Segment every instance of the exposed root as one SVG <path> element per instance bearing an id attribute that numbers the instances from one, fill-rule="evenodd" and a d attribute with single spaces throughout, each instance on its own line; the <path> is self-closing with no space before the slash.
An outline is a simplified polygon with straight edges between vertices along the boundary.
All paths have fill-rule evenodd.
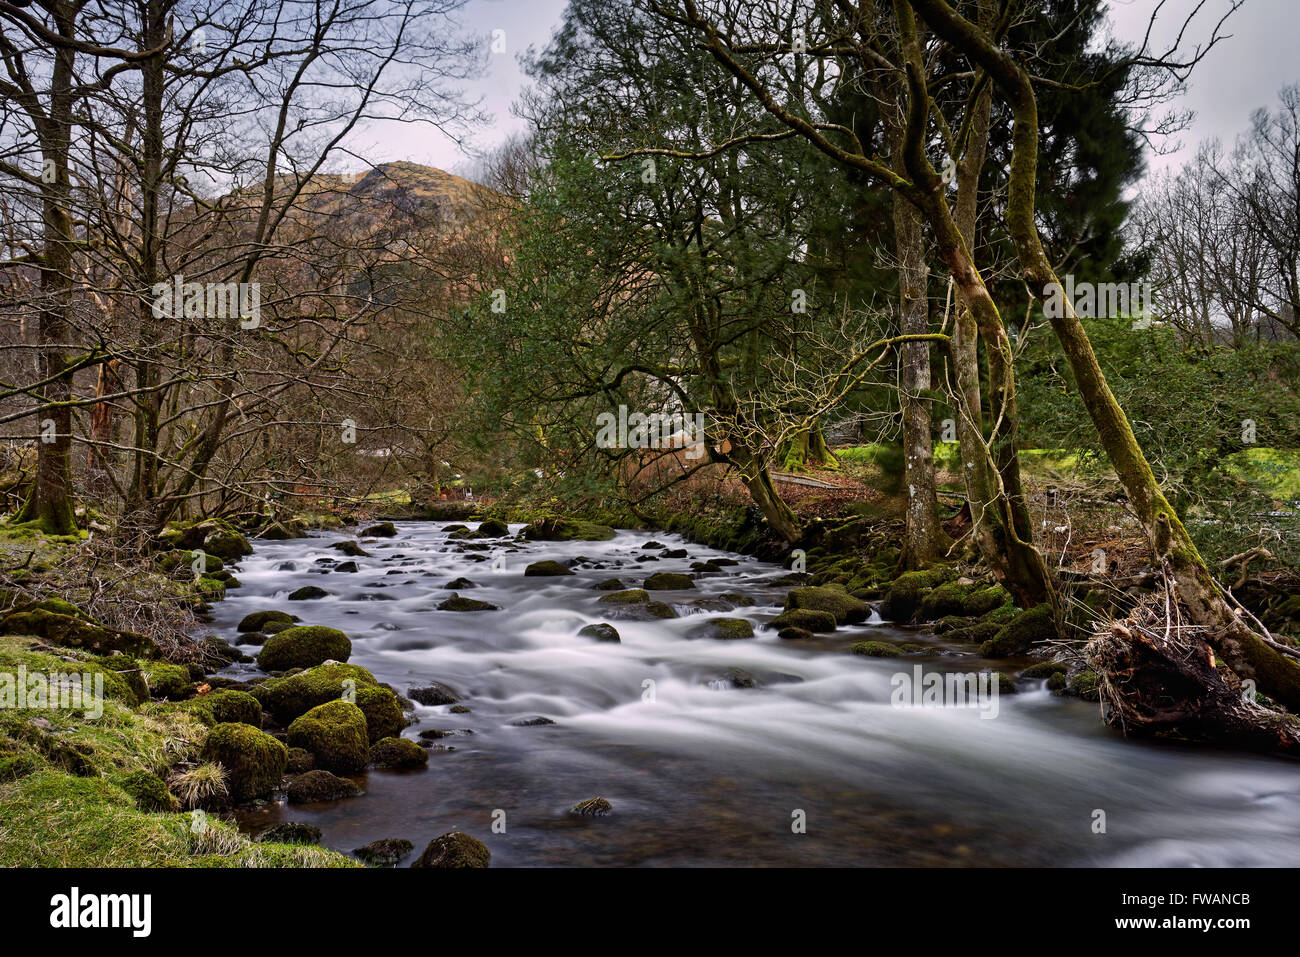
<path id="1" fill-rule="evenodd" d="M 1217 665 L 1204 628 L 1185 623 L 1175 600 L 1166 587 L 1133 610 L 1127 620 L 1101 623 L 1082 653 L 1089 666 L 1098 674 L 1104 719 L 1108 725 L 1138 736 L 1169 736 L 1202 743 L 1300 755 L 1300 719 L 1258 704 L 1252 688 L 1224 666 Z"/>

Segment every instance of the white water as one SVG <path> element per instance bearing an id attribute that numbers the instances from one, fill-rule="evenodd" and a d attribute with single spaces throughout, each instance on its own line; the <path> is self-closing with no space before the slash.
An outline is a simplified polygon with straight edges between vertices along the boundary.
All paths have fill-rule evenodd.
<path id="1" fill-rule="evenodd" d="M 235 625 L 248 611 L 285 607 L 308 623 L 338 626 L 353 639 L 352 659 L 401 691 L 436 680 L 458 691 L 471 715 L 421 705 L 409 737 L 428 727 L 474 731 L 443 739 L 424 772 L 373 771 L 358 777 L 366 796 L 329 805 L 275 806 L 242 816 L 249 827 L 287 818 L 319 825 L 325 845 L 345 851 L 377 838 L 406 837 L 418 847 L 452 828 L 476 835 L 491 848 L 495 864 L 531 864 L 1293 865 L 1300 861 L 1300 767 L 1291 761 L 1125 741 L 1099 724 L 1095 705 L 1052 696 L 1040 682 L 1021 682 L 1022 694 L 1000 696 L 994 720 L 973 709 L 891 706 L 891 675 L 913 669 L 975 671 L 990 666 L 969 648 L 874 621 L 805 643 L 780 640 L 759 625 L 777 614 L 786 589 L 770 585 L 786 571 L 744 556 L 724 574 L 698 577 L 696 590 L 651 594 L 676 606 L 681 619 L 647 622 L 613 621 L 623 642 L 605 643 L 576 635 L 583 625 L 604 620 L 594 584 L 612 576 L 635 588 L 654 571 L 690 572 L 690 562 L 727 555 L 669 535 L 623 532 L 609 542 L 491 542 L 508 549 L 503 572 L 447 540 L 443 523 L 399 523 L 397 539 L 365 540 L 358 573 L 318 574 L 317 559 L 350 560 L 328 545 L 350 535 L 264 543 L 236 569 L 243 586 L 215 607 L 214 631 L 236 642 Z M 691 639 L 685 633 L 711 615 L 749 618 L 758 635 L 746 640 Z M 866 636 L 932 645 L 935 654 L 870 660 L 846 652 Z M 451 579 L 463 576 L 479 585 L 459 594 L 501 606 L 502 611 L 437 612 Z M 557 578 L 523 577 L 529 562 L 582 556 L 605 565 Z M 730 611 L 702 612 L 691 603 L 725 592 L 743 592 L 753 604 Z M 575 802 L 598 794 L 613 802 L 609 817 L 579 820 L 566 812 Z M 689 551 L 689 558 L 639 562 L 650 539 Z M 750 671 L 762 687 L 739 690 L 718 680 L 729 667 Z M 286 602 L 287 593 L 308 583 L 332 592 L 323 600 Z M 556 725 L 518 728 L 510 722 L 541 715 Z M 791 832 L 796 810 L 807 818 L 806 834 Z M 1105 811 L 1106 833 L 1094 833 L 1095 810 Z M 502 812 L 506 833 L 490 828 Z"/>

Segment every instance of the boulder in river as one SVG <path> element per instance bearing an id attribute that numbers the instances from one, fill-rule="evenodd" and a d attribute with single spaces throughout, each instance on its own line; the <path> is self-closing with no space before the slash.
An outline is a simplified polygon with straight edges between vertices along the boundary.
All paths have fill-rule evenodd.
<path id="1" fill-rule="evenodd" d="M 466 598 L 453 593 L 450 597 L 437 605 L 438 610 L 462 612 L 467 612 L 493 610 L 499 610 L 499 607 L 489 602 Z"/>
<path id="2" fill-rule="evenodd" d="M 204 761 L 221 765 L 226 771 L 226 786 L 232 801 L 243 802 L 267 796 L 279 783 L 285 772 L 287 760 L 287 749 L 281 742 L 258 729 L 242 723 L 224 723 L 215 725 L 209 731 L 200 756 Z"/>
<path id="3" fill-rule="evenodd" d="M 1050 605 L 1045 603 L 1022 612 L 1001 628 L 980 646 L 980 653 L 985 657 L 1006 657 L 1026 652 L 1039 643 L 1054 640 L 1058 637 L 1055 620 Z"/>
<path id="4" fill-rule="evenodd" d="M 357 542 L 349 540 L 333 543 L 330 547 L 340 551 L 345 555 L 351 557 L 370 557 L 370 553 L 366 552 Z"/>
<path id="5" fill-rule="evenodd" d="M 332 801 L 359 795 L 361 790 L 350 781 L 324 770 L 312 770 L 297 777 L 288 785 L 287 794 L 289 803 L 296 804 Z"/>
<path id="6" fill-rule="evenodd" d="M 740 618 L 712 618 L 690 629 L 687 634 L 691 638 L 706 638 L 718 640 L 728 640 L 754 638 L 753 627 L 748 620 Z"/>
<path id="7" fill-rule="evenodd" d="M 462 590 L 477 587 L 475 583 L 468 579 L 463 577 L 459 577 L 450 581 L 442 587 L 451 590 Z"/>
<path id="8" fill-rule="evenodd" d="M 872 657 L 898 657 L 905 653 L 897 646 L 887 642 L 873 640 L 854 643 L 850 648 L 852 654 Z"/>
<path id="9" fill-rule="evenodd" d="M 528 577 L 564 576 L 569 576 L 575 574 L 567 567 L 556 560 L 544 560 L 530 564 L 525 568 L 524 575 Z"/>
<path id="10" fill-rule="evenodd" d="M 531 523 L 522 530 L 522 535 L 526 540 L 547 541 L 566 541 L 577 540 L 594 541 L 614 539 L 616 532 L 612 527 L 584 521 L 546 518 Z"/>
<path id="11" fill-rule="evenodd" d="M 413 842 L 403 839 L 381 839 L 369 843 L 359 848 L 354 849 L 352 853 L 368 865 L 372 867 L 394 867 L 414 850 Z"/>
<path id="12" fill-rule="evenodd" d="M 831 612 L 812 609 L 794 609 L 785 611 L 768 623 L 769 627 L 780 630 L 791 627 L 811 632 L 820 632 L 827 633 L 836 631 L 836 618 Z"/>
<path id="13" fill-rule="evenodd" d="M 449 832 L 430 842 L 412 867 L 427 868 L 485 868 L 489 866 L 491 854 L 487 847 L 480 841 L 461 832 Z"/>
<path id="14" fill-rule="evenodd" d="M 490 518 L 481 522 L 476 532 L 477 536 L 483 538 L 499 538 L 509 536 L 509 529 L 507 523 L 499 519 Z"/>
<path id="15" fill-rule="evenodd" d="M 346 662 L 352 651 L 351 641 L 342 631 L 324 626 L 296 626 L 281 631 L 267 639 L 258 656 L 258 663 L 262 670 L 270 672 L 287 670 L 293 668 L 311 668 L 330 660 Z"/>
<path id="16" fill-rule="evenodd" d="M 616 643 L 621 642 L 621 638 L 617 630 L 610 624 L 602 622 L 587 625 L 579 630 L 578 636 L 592 638 L 598 641 Z"/>
<path id="17" fill-rule="evenodd" d="M 390 521 L 386 521 L 378 523 L 367 528 L 362 531 L 361 535 L 365 537 L 394 537 L 398 534 L 395 525 Z"/>
<path id="18" fill-rule="evenodd" d="M 788 593 L 785 607 L 787 611 L 802 609 L 808 609 L 828 612 L 835 616 L 838 625 L 864 622 L 870 615 L 870 607 L 864 602 L 833 586 L 806 586 L 793 589 Z"/>
<path id="19" fill-rule="evenodd" d="M 603 816 L 611 812 L 612 804 L 606 799 L 602 797 L 595 797 L 579 802 L 571 808 L 571 813 L 581 816 Z"/>
<path id="20" fill-rule="evenodd" d="M 626 586 L 619 578 L 612 578 L 601 581 L 592 587 L 596 590 L 607 591 L 619 591 L 626 590 Z"/>
<path id="21" fill-rule="evenodd" d="M 274 843 L 307 845 L 319 844 L 321 837 L 321 831 L 319 827 L 300 822 L 282 822 L 271 827 L 260 833 L 255 840 L 259 843 Z"/>
<path id="22" fill-rule="evenodd" d="M 290 592 L 287 600 L 294 601 L 314 600 L 329 596 L 329 592 L 326 590 L 317 586 L 307 585 Z"/>
<path id="23" fill-rule="evenodd" d="M 408 688 L 407 696 L 414 701 L 427 706 L 434 706 L 454 704 L 460 701 L 460 697 L 451 689 L 444 685 L 437 682 L 433 682 L 425 686 Z"/>
<path id="24" fill-rule="evenodd" d="M 412 740 L 400 737 L 385 737 L 371 746 L 369 754 L 371 764 L 378 768 L 409 769 L 427 765 L 428 753 Z"/>
<path id="25" fill-rule="evenodd" d="M 261 632 L 267 634 L 273 634 L 291 627 L 301 619 L 283 610 L 265 610 L 251 613 L 243 617 L 236 628 L 240 633 L 255 632 Z"/>
<path id="26" fill-rule="evenodd" d="M 337 773 L 352 773 L 362 770 L 368 762 L 369 755 L 367 726 L 364 714 L 356 704 L 338 699 L 318 706 L 293 721 L 288 728 L 288 744 L 292 747 L 300 747 L 312 753 L 318 768 Z"/>
<path id="27" fill-rule="evenodd" d="M 645 590 L 674 590 L 695 589 L 695 582 L 686 574 L 662 572 L 649 576 L 644 583 Z"/>

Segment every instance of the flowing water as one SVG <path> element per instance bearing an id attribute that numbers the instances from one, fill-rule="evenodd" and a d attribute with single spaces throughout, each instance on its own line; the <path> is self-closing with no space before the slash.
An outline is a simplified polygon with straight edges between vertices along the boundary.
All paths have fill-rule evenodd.
<path id="1" fill-rule="evenodd" d="M 258 545 L 236 570 L 243 585 L 215 607 L 213 630 L 237 644 L 235 625 L 249 611 L 286 607 L 308 623 L 339 627 L 353 639 L 352 660 L 402 692 L 435 680 L 456 690 L 471 713 L 421 706 L 407 736 L 432 728 L 462 732 L 438 741 L 426 770 L 370 772 L 354 777 L 366 795 L 332 803 L 289 806 L 279 802 L 239 814 L 247 830 L 290 819 L 320 826 L 323 845 L 345 852 L 379 838 L 407 838 L 420 849 L 436 835 L 460 829 L 486 842 L 495 865 L 1171 865 L 1293 865 L 1300 861 L 1300 767 L 1291 761 L 1124 740 L 1100 725 L 1096 704 L 1055 697 L 1041 681 L 1021 681 L 1021 693 L 998 697 L 996 718 L 982 717 L 980 708 L 893 705 L 894 674 L 1001 667 L 924 632 L 872 621 L 805 642 L 785 641 L 760 626 L 778 613 L 787 589 L 773 583 L 788 573 L 779 566 L 685 542 L 677 536 L 623 531 L 607 542 L 449 542 L 444 523 L 409 522 L 391 539 L 367 540 L 355 574 L 328 570 L 346 557 L 328 546 L 351 536 L 335 533 Z M 701 574 L 694 589 L 652 594 L 675 606 L 680 618 L 647 622 L 615 621 L 621 644 L 577 636 L 581 626 L 605 620 L 594 584 L 616 576 L 631 588 L 656 571 L 689 572 L 692 561 L 733 558 L 723 574 Z M 922 642 L 934 652 L 884 660 L 850 655 L 848 645 L 866 638 Z M 740 641 L 689 637 L 687 632 L 713 616 L 749 618 L 757 637 Z M 436 611 L 450 580 L 464 576 L 478 586 L 459 593 L 500 606 L 497 611 Z M 524 577 L 525 565 L 548 558 L 572 564 L 572 577 Z M 568 812 L 575 803 L 597 795 L 613 803 L 607 817 L 579 817 Z M 331 592 L 320 600 L 286 602 L 287 593 L 310 583 Z M 724 676 L 735 667 L 755 677 L 758 687 L 737 688 Z M 653 540 L 689 556 L 670 559 L 642 546 Z M 721 593 L 741 593 L 748 603 L 730 610 Z M 519 727 L 515 722 L 540 716 L 555 724 Z M 229 673 L 248 678 L 256 668 L 243 664 Z M 489 561 L 501 549 L 504 569 Z"/>

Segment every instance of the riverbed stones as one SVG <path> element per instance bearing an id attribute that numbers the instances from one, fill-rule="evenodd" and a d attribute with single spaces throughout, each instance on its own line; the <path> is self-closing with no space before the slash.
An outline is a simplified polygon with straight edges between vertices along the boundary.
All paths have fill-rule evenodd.
<path id="1" fill-rule="evenodd" d="M 530 727 L 551 726 L 556 724 L 555 720 L 542 716 L 533 716 L 520 719 L 509 723 L 515 727 Z"/>
<path id="2" fill-rule="evenodd" d="M 238 803 L 268 796 L 279 783 L 285 772 L 287 761 L 287 748 L 279 741 L 258 729 L 242 723 L 222 723 L 210 729 L 201 752 L 203 761 L 222 765 L 226 773 L 226 786 L 231 799 Z"/>
<path id="3" fill-rule="evenodd" d="M 784 640 L 804 640 L 814 638 L 814 633 L 806 629 L 790 626 L 779 629 L 777 637 Z"/>
<path id="4" fill-rule="evenodd" d="M 299 804 L 333 801 L 361 794 L 360 789 L 350 781 L 327 771 L 318 769 L 309 771 L 293 779 L 287 789 L 287 797 L 290 804 Z"/>
<path id="5" fill-rule="evenodd" d="M 804 609 L 827 612 L 833 615 L 838 625 L 858 623 L 866 620 L 870 615 L 870 608 L 866 603 L 833 586 L 805 586 L 793 589 L 788 593 L 785 605 L 787 611 Z"/>
<path id="6" fill-rule="evenodd" d="M 411 866 L 421 868 L 485 868 L 489 866 L 491 854 L 487 847 L 480 841 L 461 832 L 450 832 L 432 840 L 419 857 Z"/>
<path id="7" fill-rule="evenodd" d="M 467 598 L 454 593 L 450 597 L 437 605 L 438 610 L 446 611 L 465 612 L 499 610 L 499 606 L 483 601 Z"/>
<path id="8" fill-rule="evenodd" d="M 237 561 L 242 557 L 253 553 L 253 549 L 247 538 L 242 534 L 236 531 L 227 529 L 218 529 L 206 537 L 202 547 L 207 554 L 214 555 L 229 563 Z"/>
<path id="9" fill-rule="evenodd" d="M 392 521 L 384 521 L 366 528 L 360 533 L 364 537 L 385 537 L 389 538 L 397 536 L 397 531 Z"/>
<path id="10" fill-rule="evenodd" d="M 925 621 L 952 615 L 979 616 L 988 613 L 1011 599 L 1010 594 L 1000 586 L 960 580 L 939 585 L 927 593 L 919 604 L 919 617 Z"/>
<path id="11" fill-rule="evenodd" d="M 579 630 L 578 636 L 590 638 L 603 642 L 620 643 L 621 637 L 615 627 L 607 623 L 602 622 L 587 625 Z"/>
<path id="12" fill-rule="evenodd" d="M 753 638 L 754 634 L 752 625 L 748 620 L 740 618 L 712 618 L 690 629 L 687 634 L 689 638 L 701 638 L 719 640 L 731 640 Z"/>
<path id="13" fill-rule="evenodd" d="M 288 728 L 288 744 L 292 747 L 300 747 L 312 753 L 318 768 L 337 773 L 352 773 L 362 770 L 368 762 L 369 742 L 365 715 L 357 705 L 348 701 L 338 700 L 317 706 L 293 721 Z"/>
<path id="14" fill-rule="evenodd" d="M 386 737 L 373 744 L 369 752 L 370 763 L 378 768 L 411 769 L 426 766 L 428 761 L 428 753 L 415 742 L 406 738 L 396 737 Z"/>
<path id="15" fill-rule="evenodd" d="M 364 688 L 377 688 L 378 684 L 373 675 L 361 666 L 346 664 L 322 664 L 291 675 L 267 679 L 250 688 L 250 693 L 261 703 L 262 707 L 283 722 L 289 722 L 316 706 L 341 697 L 350 690 L 359 696 Z M 388 690 L 380 688 L 381 693 Z"/>
<path id="16" fill-rule="evenodd" d="M 592 587 L 596 590 L 607 591 L 619 591 L 626 590 L 626 586 L 619 578 L 612 578 L 601 581 Z"/>
<path id="17" fill-rule="evenodd" d="M 524 576 L 529 577 L 568 576 L 575 574 L 567 567 L 556 560 L 545 560 L 529 564 L 525 569 Z"/>
<path id="18" fill-rule="evenodd" d="M 282 671 L 294 668 L 311 668 L 330 660 L 346 662 L 352 651 L 351 640 L 342 631 L 324 626 L 294 626 L 271 636 L 262 647 L 257 659 L 259 667 L 268 672 Z"/>
<path id="19" fill-rule="evenodd" d="M 348 574 L 352 573 L 356 573 L 360 570 L 356 561 L 349 560 L 337 564 L 334 568 L 335 572 Z"/>
<path id="20" fill-rule="evenodd" d="M 888 621 L 903 623 L 910 622 L 916 614 L 925 596 L 932 590 L 952 578 L 953 572 L 945 567 L 936 569 L 907 572 L 899 576 L 886 588 L 880 607 L 881 617 Z"/>
<path id="21" fill-rule="evenodd" d="M 414 701 L 427 706 L 436 706 L 454 704 L 460 701 L 460 697 L 450 688 L 438 682 L 432 682 L 425 686 L 408 688 L 407 696 Z"/>
<path id="22" fill-rule="evenodd" d="M 539 541 L 571 541 L 575 540 L 594 541 L 608 540 L 615 537 L 615 530 L 608 526 L 577 520 L 547 518 L 530 523 L 522 531 L 523 539 Z"/>
<path id="23" fill-rule="evenodd" d="M 475 583 L 468 579 L 463 577 L 459 577 L 450 581 L 442 587 L 452 591 L 463 590 L 478 587 Z"/>
<path id="24" fill-rule="evenodd" d="M 311 753 L 301 748 L 289 748 L 286 769 L 288 774 L 303 774 L 314 769 L 314 758 Z"/>
<path id="25" fill-rule="evenodd" d="M 506 522 L 499 519 L 489 518 L 480 523 L 476 533 L 479 537 L 488 538 L 499 538 L 509 536 L 509 528 Z"/>
<path id="26" fill-rule="evenodd" d="M 263 713 L 260 703 L 250 694 L 239 690 L 221 689 L 202 694 L 182 703 L 183 711 L 196 717 L 204 724 L 210 726 L 225 723 L 242 723 L 258 728 L 262 726 Z"/>
<path id="27" fill-rule="evenodd" d="M 414 850 L 414 843 L 404 839 L 379 839 L 355 849 L 351 852 L 369 866 L 374 867 L 394 867 L 398 864 Z"/>

